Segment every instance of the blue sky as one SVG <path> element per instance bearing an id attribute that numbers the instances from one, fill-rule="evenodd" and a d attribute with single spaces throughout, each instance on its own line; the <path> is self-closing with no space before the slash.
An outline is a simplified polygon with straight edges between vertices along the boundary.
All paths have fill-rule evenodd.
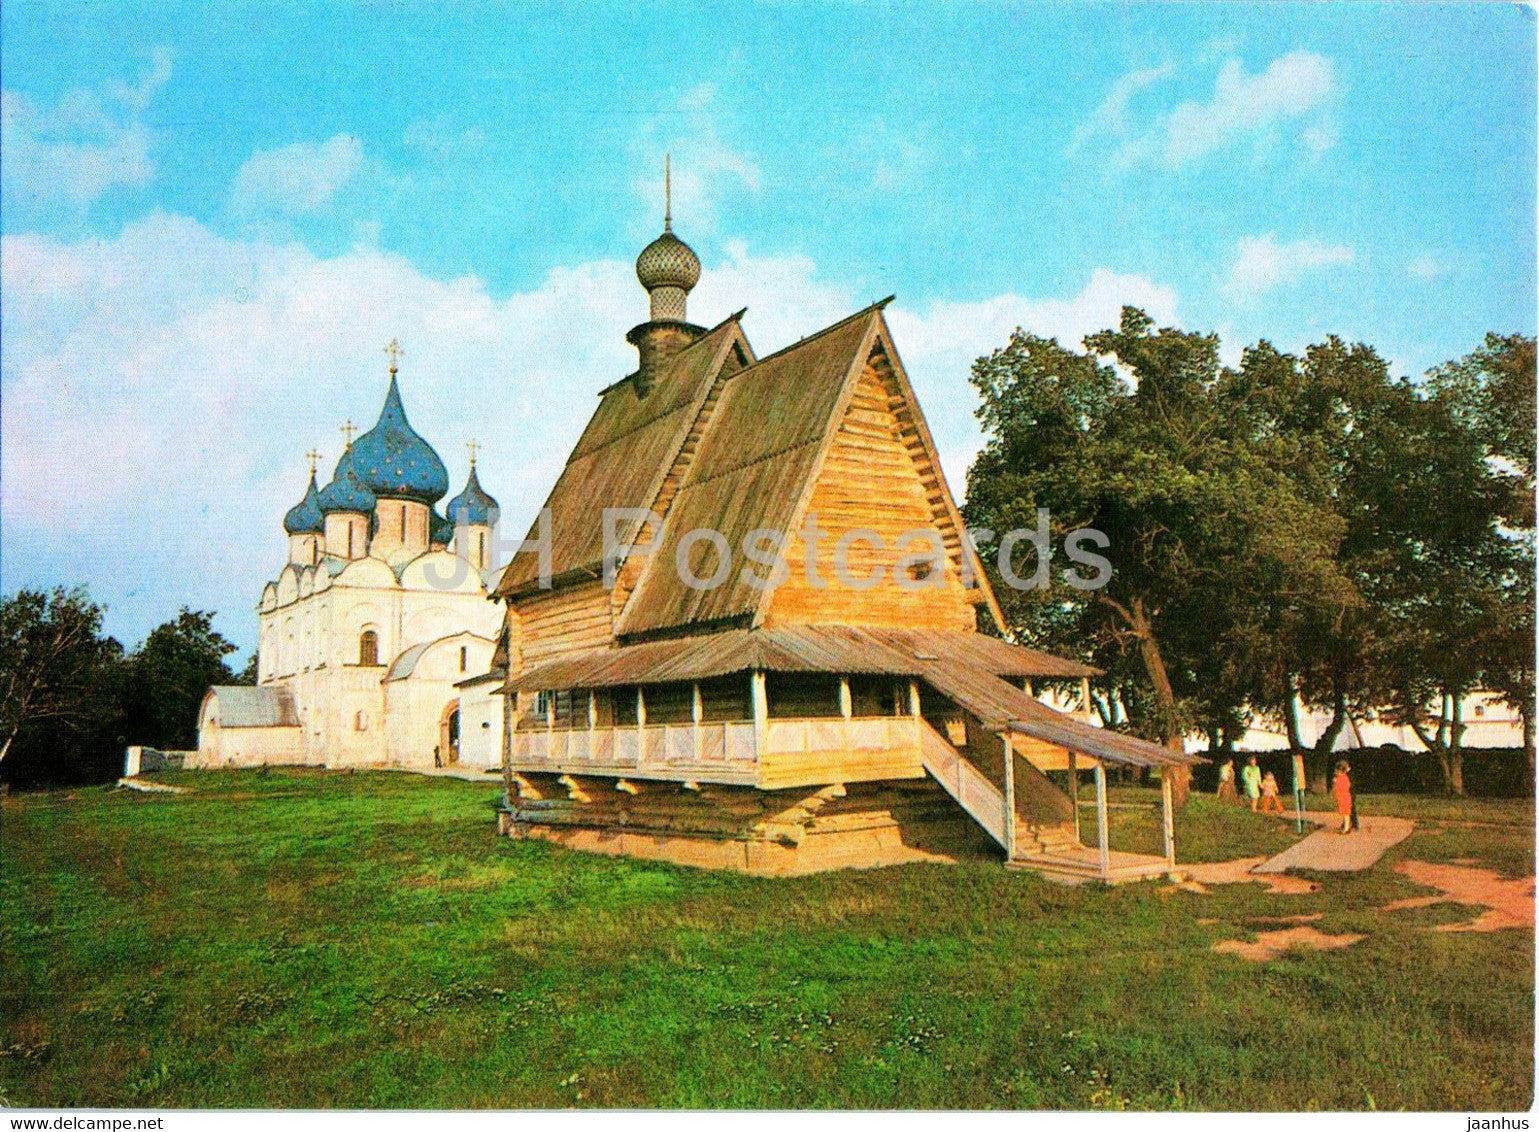
<path id="1" fill-rule="evenodd" d="M 219 610 L 219 627 L 245 647 L 255 638 L 251 604 L 283 559 L 278 521 L 304 485 L 302 453 L 317 444 L 334 462 L 342 419 L 371 423 L 383 393 L 382 342 L 401 337 L 406 409 L 462 481 L 466 437 L 483 441 L 482 479 L 522 530 L 603 386 L 628 371 L 622 331 L 645 315 L 629 262 L 659 227 L 662 153 L 674 154 L 676 227 L 706 265 L 690 313 L 705 322 L 747 305 L 749 335 L 763 353 L 891 292 L 893 327 L 957 487 L 978 444 L 966 365 L 1016 326 L 1077 340 L 1133 301 L 1170 323 L 1222 333 L 1229 358 L 1262 335 L 1294 350 L 1331 332 L 1372 343 L 1407 375 L 1471 350 L 1487 330 L 1535 331 L 1535 21 L 1529 9 L 1493 4 L 588 5 L 108 5 L 29 2 L 0 8 L 0 63 L 5 89 L 0 492 L 2 586 L 85 580 L 109 607 L 109 625 L 130 644 L 183 603 Z"/>

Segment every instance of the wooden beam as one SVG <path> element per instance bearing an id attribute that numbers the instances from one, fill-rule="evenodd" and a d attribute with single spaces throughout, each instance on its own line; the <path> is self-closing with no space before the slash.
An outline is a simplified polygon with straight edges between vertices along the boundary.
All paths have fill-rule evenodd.
<path id="1" fill-rule="evenodd" d="M 1173 869 L 1175 864 L 1175 850 L 1173 824 L 1173 809 L 1172 786 L 1168 770 L 1162 768 L 1161 775 L 1164 849 L 1167 866 Z"/>
<path id="2" fill-rule="evenodd" d="M 1014 753 L 1009 732 L 1003 734 L 1004 768 L 1004 800 L 1005 804 L 1004 825 L 1007 859 L 1015 858 L 1016 831 Z"/>
<path id="3" fill-rule="evenodd" d="M 1097 800 L 1097 812 L 1099 867 L 1103 880 L 1109 880 L 1109 838 L 1106 777 L 1104 767 L 1098 763 L 1095 769 L 1095 780 Z"/>
<path id="4" fill-rule="evenodd" d="M 768 715 L 766 677 L 764 671 L 756 670 L 751 673 L 751 701 L 754 725 L 755 745 L 755 758 L 757 762 L 762 762 L 767 754 Z"/>
<path id="5" fill-rule="evenodd" d="M 697 763 L 702 760 L 703 750 L 702 724 L 703 712 L 703 703 L 699 683 L 692 683 L 692 697 L 691 701 L 693 736 L 693 757 Z"/>
<path id="6" fill-rule="evenodd" d="M 1081 842 L 1081 828 L 1079 798 L 1078 792 L 1079 786 L 1079 773 L 1077 757 L 1077 752 L 1070 749 L 1068 760 L 1068 770 L 1071 796 L 1073 800 L 1073 825 L 1075 838 L 1077 843 Z"/>

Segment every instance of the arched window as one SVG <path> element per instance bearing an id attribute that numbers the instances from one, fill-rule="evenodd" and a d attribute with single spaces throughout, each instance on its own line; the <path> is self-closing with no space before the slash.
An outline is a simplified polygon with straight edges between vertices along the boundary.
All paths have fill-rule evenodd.
<path id="1" fill-rule="evenodd" d="M 378 657 L 378 635 L 373 629 L 365 629 L 359 637 L 359 664 L 363 666 L 377 666 L 379 662 Z"/>

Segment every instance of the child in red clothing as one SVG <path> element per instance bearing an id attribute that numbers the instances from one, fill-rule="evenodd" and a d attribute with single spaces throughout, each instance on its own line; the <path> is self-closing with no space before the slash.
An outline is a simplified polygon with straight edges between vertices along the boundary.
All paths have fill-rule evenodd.
<path id="1" fill-rule="evenodd" d="M 1352 823 L 1353 800 L 1349 765 L 1344 759 L 1336 764 L 1332 790 L 1337 806 L 1337 813 L 1342 819 L 1341 833 L 1345 834 L 1351 831 Z"/>

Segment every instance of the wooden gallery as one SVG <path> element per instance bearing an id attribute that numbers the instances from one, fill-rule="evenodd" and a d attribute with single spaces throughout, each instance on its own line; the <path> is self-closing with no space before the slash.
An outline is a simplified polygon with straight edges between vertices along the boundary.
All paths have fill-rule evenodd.
<path id="1" fill-rule="evenodd" d="M 1094 726 L 1044 705 L 1030 691 L 1032 680 L 1086 678 L 1092 669 L 980 633 L 1004 631 L 999 607 L 969 543 L 879 303 L 765 358 L 756 357 L 735 316 L 708 330 L 685 320 L 685 298 L 700 276 L 699 260 L 667 225 L 637 260 L 637 276 L 650 295 L 650 319 L 627 334 L 640 356 L 636 372 L 606 389 L 548 498 L 548 527 L 538 523 L 495 591 L 507 607 L 495 665 L 506 669 L 503 832 L 589 850 L 776 875 L 993 853 L 1010 864 L 1107 880 L 1164 874 L 1174 866 L 1169 774 L 1164 774 L 1165 855 L 1118 853 L 1107 844 L 1105 767 L 1182 767 L 1199 760 Z M 772 532 L 783 547 L 777 586 L 720 558 Z M 1098 806 L 1082 830 L 1076 798 L 1082 775 L 1093 776 Z M 903 543 L 917 530 L 937 532 L 931 558 L 917 565 Z M 834 576 L 830 547 L 848 553 L 845 580 Z"/>

